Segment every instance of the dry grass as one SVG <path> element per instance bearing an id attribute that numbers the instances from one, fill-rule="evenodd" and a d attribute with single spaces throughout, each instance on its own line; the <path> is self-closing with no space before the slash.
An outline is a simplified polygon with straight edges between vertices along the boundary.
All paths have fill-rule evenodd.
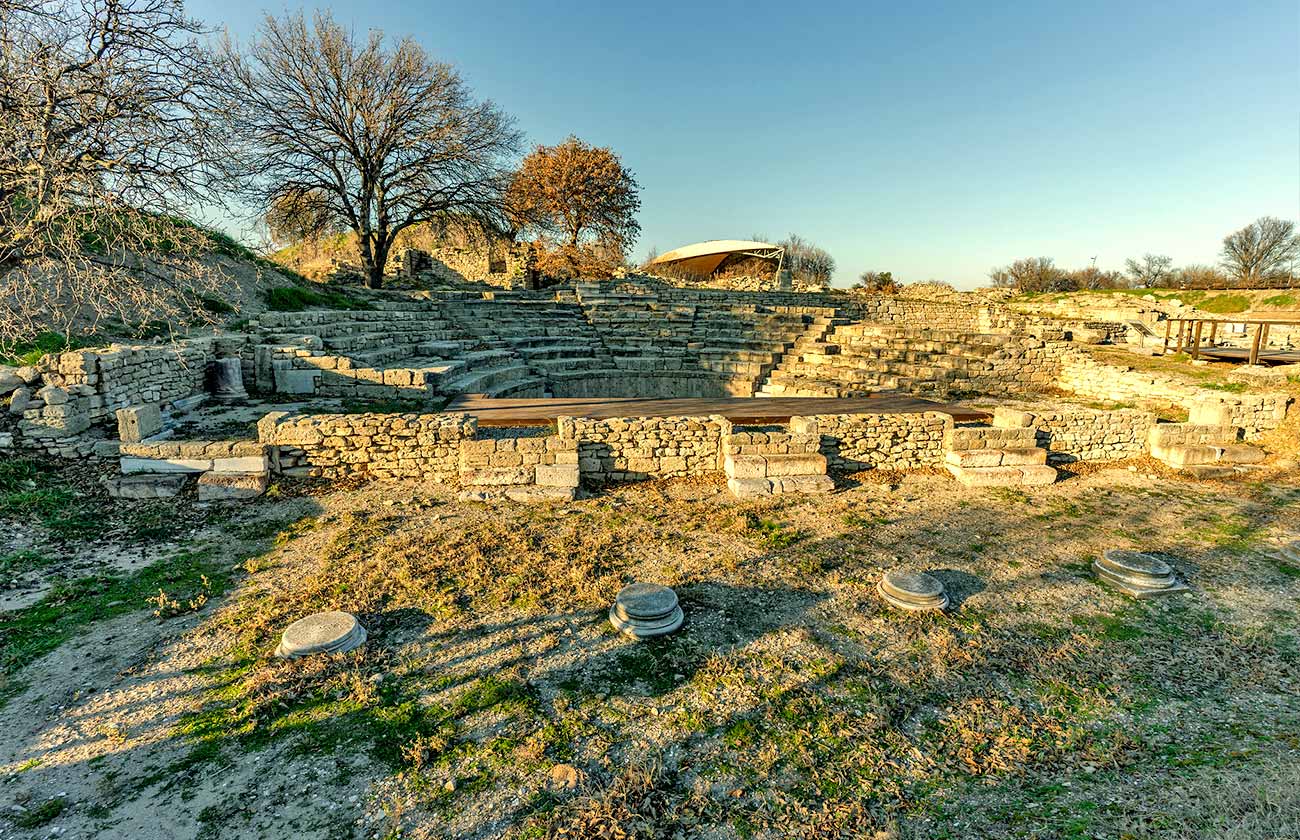
<path id="1" fill-rule="evenodd" d="M 1295 798 L 1285 787 L 1300 768 L 1300 656 L 1295 628 L 1300 575 L 1268 551 L 1296 534 L 1300 491 L 1238 484 L 1209 487 L 1148 478 L 1140 471 L 1086 469 L 1050 488 L 971 493 L 938 476 L 864 477 L 833 496 L 733 503 L 711 482 L 656 482 L 553 509 L 455 504 L 437 489 L 409 499 L 382 485 L 319 495 L 319 515 L 285 528 L 273 550 L 250 561 L 243 589 L 195 630 L 209 660 L 197 671 L 207 685 L 170 739 L 173 763 L 154 773 L 188 780 L 149 802 L 169 809 L 196 791 L 221 791 L 232 776 L 257 789 L 259 761 L 274 760 L 283 772 L 355 755 L 333 801 L 370 790 L 347 814 L 358 834 L 407 837 L 620 838 L 1244 837 L 1254 840 L 1291 835 Z M 1167 552 L 1194 591 L 1174 599 L 1137 604 L 1093 582 L 1086 563 L 1112 544 Z M 632 579 L 660 580 L 677 588 L 688 617 L 681 633 L 652 643 L 632 644 L 609 629 L 603 611 L 618 588 Z M 333 607 L 356 612 L 371 634 L 366 647 L 346 656 L 283 662 L 268 655 L 282 626 L 305 612 Z M 899 615 L 873 594 L 881 569 L 895 564 L 935 569 L 953 596 L 954 608 L 941 615 Z M 234 834 L 275 819 L 260 805 L 209 812 Z M 59 771 L 38 767 L 23 774 L 33 784 L 66 785 Z M 116 789 L 154 790 L 124 762 Z M 59 826 L 90 828 L 81 805 L 57 816 Z M 108 806 L 102 825 L 118 825 L 121 804 Z"/>

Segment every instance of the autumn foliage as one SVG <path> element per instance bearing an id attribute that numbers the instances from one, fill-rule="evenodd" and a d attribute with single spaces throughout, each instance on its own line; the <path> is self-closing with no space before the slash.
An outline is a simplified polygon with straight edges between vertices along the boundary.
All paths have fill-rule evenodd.
<path id="1" fill-rule="evenodd" d="M 539 269 L 549 276 L 602 276 L 620 264 L 641 230 L 635 215 L 640 206 L 639 187 L 631 171 L 624 167 L 618 155 L 608 148 L 593 147 L 573 136 L 557 146 L 539 146 L 523 160 L 507 191 L 507 217 L 518 230 L 532 233 L 537 237 Z"/>

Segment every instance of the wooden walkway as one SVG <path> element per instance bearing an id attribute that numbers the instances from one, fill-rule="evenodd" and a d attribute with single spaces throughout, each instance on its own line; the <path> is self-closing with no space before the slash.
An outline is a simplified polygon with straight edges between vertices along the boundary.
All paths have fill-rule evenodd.
<path id="1" fill-rule="evenodd" d="M 961 422 L 986 420 L 989 416 L 986 412 L 931 401 L 893 392 L 883 392 L 860 397 L 844 398 L 792 397 L 764 398 L 562 398 L 498 399 L 472 394 L 456 397 L 443 409 L 443 413 L 465 413 L 477 417 L 480 426 L 550 425 L 560 415 L 599 419 L 618 418 L 722 415 L 736 424 L 757 425 L 787 422 L 791 416 L 827 414 L 884 414 L 935 411 L 946 413 Z"/>
<path id="2" fill-rule="evenodd" d="M 1214 360 L 1247 363 L 1250 358 L 1250 350 L 1245 348 L 1211 347 L 1200 347 L 1198 351 L 1198 357 Z M 1300 364 L 1300 351 L 1266 351 L 1262 350 L 1258 352 L 1256 363 L 1263 365 Z"/>

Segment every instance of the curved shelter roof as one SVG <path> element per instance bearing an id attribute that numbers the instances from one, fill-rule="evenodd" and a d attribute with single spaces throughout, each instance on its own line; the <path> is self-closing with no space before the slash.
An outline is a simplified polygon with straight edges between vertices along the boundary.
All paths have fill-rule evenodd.
<path id="1" fill-rule="evenodd" d="M 781 246 L 763 242 L 739 240 L 711 240 L 678 248 L 660 255 L 650 262 L 649 265 L 672 265 L 694 274 L 705 275 L 713 273 L 724 261 L 733 256 L 750 256 L 777 260 L 783 250 Z"/>

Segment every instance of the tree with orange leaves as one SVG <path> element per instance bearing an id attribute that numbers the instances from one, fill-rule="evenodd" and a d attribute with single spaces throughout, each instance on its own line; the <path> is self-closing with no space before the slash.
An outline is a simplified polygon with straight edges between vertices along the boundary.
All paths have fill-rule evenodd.
<path id="1" fill-rule="evenodd" d="M 640 206 L 639 183 L 610 148 L 593 147 L 572 136 L 558 146 L 539 146 L 524 159 L 507 192 L 506 211 L 514 227 L 539 234 L 541 269 L 548 274 L 570 274 L 605 273 L 632 246 L 641 228 L 634 217 Z"/>

